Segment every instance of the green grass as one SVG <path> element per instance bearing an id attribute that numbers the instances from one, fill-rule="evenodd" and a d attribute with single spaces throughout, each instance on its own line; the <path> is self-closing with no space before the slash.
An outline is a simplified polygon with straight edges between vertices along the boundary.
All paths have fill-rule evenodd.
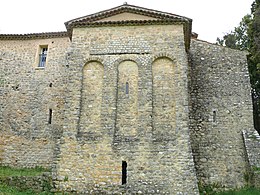
<path id="1" fill-rule="evenodd" d="M 43 172 L 47 172 L 50 170 L 41 167 L 31 168 L 13 168 L 6 166 L 0 166 L 0 177 L 5 177 L 24 176 L 38 176 L 42 174 Z M 9 186 L 5 184 L 1 183 L 0 184 L 0 195 L 35 195 L 36 193 L 29 189 L 25 190 L 20 190 L 18 189 L 14 186 Z M 38 193 L 36 194 L 43 195 L 47 195 L 51 193 L 43 192 L 42 193 Z"/>
<path id="2" fill-rule="evenodd" d="M 258 188 L 248 187 L 243 188 L 234 190 L 225 191 L 217 192 L 219 193 L 215 192 L 212 188 L 205 188 L 202 190 L 200 192 L 201 195 L 260 195 L 260 189 Z"/>
<path id="3" fill-rule="evenodd" d="M 260 167 L 253 166 L 253 168 L 252 166 L 253 171 L 260 171 Z"/>
<path id="4" fill-rule="evenodd" d="M 43 172 L 47 172 L 50 171 L 46 169 L 41 167 L 31 168 L 13 168 L 6 166 L 0 166 L 0 177 L 18 176 L 36 176 L 41 175 Z"/>
<path id="5" fill-rule="evenodd" d="M 236 190 L 232 190 L 224 192 L 220 192 L 216 194 L 218 195 L 259 195 L 260 193 L 260 189 L 252 188 L 242 188 L 244 189 Z"/>
<path id="6" fill-rule="evenodd" d="M 260 195 L 260 188 L 256 188 L 248 186 L 246 186 L 242 188 L 231 190 L 225 191 L 221 190 L 224 189 L 224 186 L 222 186 L 219 184 L 215 183 L 211 185 L 203 185 L 201 184 L 203 183 L 199 182 L 199 191 L 201 195 Z"/>
<path id="7" fill-rule="evenodd" d="M 30 190 L 21 191 L 15 188 L 15 187 L 4 185 L 6 184 L 0 184 L 0 195 L 35 195 L 36 193 Z M 51 193 L 46 193 L 42 192 L 44 193 L 37 193 L 37 195 L 47 195 Z"/>

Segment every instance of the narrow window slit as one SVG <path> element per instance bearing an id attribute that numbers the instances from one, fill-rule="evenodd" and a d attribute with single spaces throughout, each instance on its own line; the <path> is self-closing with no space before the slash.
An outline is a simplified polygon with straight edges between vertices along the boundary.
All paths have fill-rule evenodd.
<path id="1" fill-rule="evenodd" d="M 49 109 L 49 118 L 48 123 L 51 124 L 52 122 L 52 109 Z"/>
<path id="2" fill-rule="evenodd" d="M 213 114 L 213 122 L 216 122 L 216 111 L 214 109 Z"/>
<path id="3" fill-rule="evenodd" d="M 126 161 L 122 161 L 122 185 L 126 184 L 127 182 L 127 162 Z"/>
<path id="4" fill-rule="evenodd" d="M 129 84 L 130 83 L 126 82 L 126 93 L 128 96 L 129 92 Z"/>

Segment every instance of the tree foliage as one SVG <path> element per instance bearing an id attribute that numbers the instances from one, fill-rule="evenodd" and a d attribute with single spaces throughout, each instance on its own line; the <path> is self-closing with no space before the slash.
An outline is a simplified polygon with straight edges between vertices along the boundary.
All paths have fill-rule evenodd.
<path id="1" fill-rule="evenodd" d="M 252 16 L 252 20 L 249 26 L 248 33 L 249 44 L 249 48 L 248 65 L 250 76 L 252 89 L 252 93 L 254 110 L 254 117 L 255 127 L 260 133 L 260 0 L 256 0 L 252 5 L 252 10 L 251 8 Z"/>
<path id="2" fill-rule="evenodd" d="M 252 90 L 252 94 L 254 114 L 254 123 L 255 127 L 260 134 L 260 0 L 255 0 L 252 6 L 251 10 L 251 14 L 245 15 L 237 28 L 236 26 L 234 30 L 224 35 L 223 38 L 217 38 L 217 44 L 228 47 L 234 49 L 242 50 L 246 50 L 249 52 L 248 59 L 248 67 L 249 71 Z"/>
<path id="3" fill-rule="evenodd" d="M 229 32 L 231 33 L 227 33 L 222 37 L 224 38 L 217 38 L 217 44 L 228 47 L 233 49 L 244 50 L 248 50 L 249 48 L 249 43 L 248 32 L 249 26 L 252 21 L 252 15 L 248 14 L 244 16 L 238 27 L 235 27 L 234 31 Z"/>

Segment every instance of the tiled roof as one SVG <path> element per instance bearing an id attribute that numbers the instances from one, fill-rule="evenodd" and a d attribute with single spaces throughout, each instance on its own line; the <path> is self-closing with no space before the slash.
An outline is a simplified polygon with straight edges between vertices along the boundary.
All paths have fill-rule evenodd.
<path id="1" fill-rule="evenodd" d="M 56 38 L 64 37 L 68 37 L 68 33 L 64 31 L 65 32 L 56 32 L 40 33 L 24 34 L 0 34 L 0 40 L 24 40 L 39 39 Z"/>
<path id="2" fill-rule="evenodd" d="M 155 18 L 159 20 L 170 20 L 187 22 L 191 22 L 192 20 L 186 17 L 181 16 L 174 14 L 159 11 L 145 8 L 127 4 L 123 4 L 123 5 L 106 10 L 93 14 L 77 18 L 69 21 L 65 23 L 66 27 L 70 27 L 69 26 L 79 22 L 79 23 L 83 23 L 85 22 L 89 23 L 91 22 L 92 23 L 98 20 L 118 14 L 126 12 L 138 14 L 148 16 Z"/>
<path id="3" fill-rule="evenodd" d="M 117 26 L 146 25 L 161 24 L 165 25 L 172 24 L 183 24 L 186 48 L 188 50 L 190 43 L 191 33 L 192 19 L 174 14 L 168 13 L 136 6 L 127 4 L 123 4 L 123 5 L 106 10 L 93 14 L 81 17 L 65 22 L 65 25 L 67 29 L 67 32 L 56 32 L 44 33 L 22 34 L 0 34 L 0 40 L 20 40 L 41 39 L 63 37 L 72 37 L 72 32 L 73 28 L 78 27 L 83 27 L 106 26 Z M 152 19 L 130 20 L 125 19 L 118 21 L 113 21 L 101 20 L 119 14 L 125 13 L 125 12 L 135 14 L 146 16 L 150 17 Z"/>
<path id="4" fill-rule="evenodd" d="M 184 24 L 184 30 L 185 36 L 186 48 L 189 48 L 190 43 L 191 31 L 192 19 L 174 14 L 159 11 L 145 8 L 127 4 L 123 4 L 123 5 L 106 10 L 93 14 L 81 17 L 65 22 L 65 25 L 68 31 L 68 34 L 71 39 L 72 35 L 72 29 L 76 27 L 83 27 L 104 26 L 108 26 L 129 25 L 139 25 L 162 24 Z M 154 19 L 134 20 L 127 20 L 127 19 L 119 21 L 102 21 L 102 19 L 110 17 L 119 14 L 123 13 L 125 12 L 142 15 L 147 16 Z"/>

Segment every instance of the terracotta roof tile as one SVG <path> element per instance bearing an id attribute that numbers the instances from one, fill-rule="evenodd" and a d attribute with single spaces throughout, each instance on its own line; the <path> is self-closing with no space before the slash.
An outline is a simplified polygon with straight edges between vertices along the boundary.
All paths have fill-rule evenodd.
<path id="1" fill-rule="evenodd" d="M 148 16 L 155 18 L 159 20 L 179 20 L 187 22 L 191 22 L 193 21 L 189 18 L 174 14 L 159 11 L 141 7 L 136 6 L 127 4 L 123 4 L 123 5 L 106 10 L 89 15 L 81 17 L 65 22 L 67 29 L 71 27 L 70 26 L 78 22 L 83 23 L 81 22 L 91 23 L 89 22 L 94 22 L 101 19 L 112 16 L 118 14 L 122 13 L 127 12 Z"/>
<path id="2" fill-rule="evenodd" d="M 23 34 L 0 34 L 0 40 L 24 40 L 39 39 L 56 38 L 64 37 L 68 37 L 68 33 L 65 31 L 63 32 L 55 32 L 39 33 Z"/>
<path id="3" fill-rule="evenodd" d="M 71 39 L 72 35 L 72 29 L 76 27 L 91 27 L 95 26 L 122 25 L 140 25 L 163 24 L 184 24 L 184 29 L 186 48 L 187 49 L 189 48 L 190 42 L 191 33 L 192 19 L 178 15 L 159 11 L 145 8 L 127 4 L 123 4 L 123 5 L 106 10 L 89 15 L 81 17 L 65 22 L 65 25 L 68 31 L 68 34 Z M 155 19 L 137 20 L 131 20 L 111 21 L 100 21 L 100 20 L 119 14 L 123 13 L 125 12 L 132 13 L 147 16 L 154 18 Z"/>

